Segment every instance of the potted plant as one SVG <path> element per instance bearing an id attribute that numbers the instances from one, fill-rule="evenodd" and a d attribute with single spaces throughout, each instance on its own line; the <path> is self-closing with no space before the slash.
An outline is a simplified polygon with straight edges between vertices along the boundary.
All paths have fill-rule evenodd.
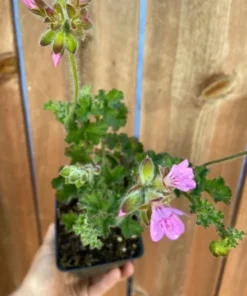
<path id="1" fill-rule="evenodd" d="M 246 151 L 197 166 L 182 157 L 174 157 L 166 153 L 156 153 L 152 151 L 144 151 L 142 144 L 135 138 L 118 132 L 127 122 L 127 108 L 123 101 L 123 93 L 115 88 L 109 91 L 100 90 L 96 95 L 92 95 L 90 85 L 79 88 L 75 57 L 79 42 L 84 40 L 86 31 L 92 27 L 87 10 L 90 0 L 56 0 L 52 5 L 48 5 L 42 0 L 23 0 L 31 12 L 37 15 L 48 25 L 48 29 L 41 37 L 40 42 L 41 46 L 52 45 L 53 64 L 57 67 L 64 54 L 68 54 L 72 70 L 74 86 L 74 95 L 73 102 L 56 102 L 49 100 L 43 108 L 53 112 L 56 118 L 65 127 L 67 147 L 65 153 L 70 159 L 70 165 L 61 166 L 58 176 L 51 182 L 56 191 L 56 215 L 57 261 L 58 268 L 64 271 L 78 271 L 88 276 L 105 270 L 141 256 L 143 248 L 140 236 L 145 226 L 149 227 L 151 238 L 155 243 L 165 236 L 171 240 L 177 240 L 184 232 L 184 224 L 180 216 L 187 218 L 188 214 L 172 207 L 173 200 L 179 198 L 183 203 L 183 197 L 190 201 L 190 212 L 197 216 L 197 224 L 206 228 L 214 224 L 220 238 L 210 243 L 209 248 L 214 256 L 224 256 L 244 238 L 244 232 L 225 226 L 223 213 L 215 208 L 215 203 L 222 202 L 229 205 L 231 197 L 231 191 L 222 177 L 208 179 L 209 166 L 218 163 L 246 155 Z M 212 198 L 205 198 L 205 192 Z"/>

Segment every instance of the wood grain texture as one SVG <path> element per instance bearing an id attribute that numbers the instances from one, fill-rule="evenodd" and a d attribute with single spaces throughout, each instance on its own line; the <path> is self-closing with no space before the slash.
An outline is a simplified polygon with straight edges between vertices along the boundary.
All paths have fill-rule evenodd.
<path id="1" fill-rule="evenodd" d="M 54 191 L 51 186 L 51 180 L 57 176 L 59 168 L 69 161 L 64 157 L 64 142 L 65 134 L 63 126 L 57 122 L 52 112 L 43 111 L 43 106 L 49 99 L 62 100 L 69 99 L 70 97 L 66 90 L 67 86 L 64 76 L 64 68 L 68 72 L 69 70 L 66 59 L 62 60 L 58 68 L 54 68 L 51 57 L 51 48 L 41 48 L 38 43 L 41 33 L 46 30 L 46 26 L 37 18 L 33 16 L 20 1 L 19 10 L 20 8 L 20 20 L 22 35 L 23 48 L 25 65 L 26 77 L 28 88 L 29 110 L 31 125 L 36 175 L 37 179 L 37 189 L 39 204 L 41 225 L 44 236 L 49 224 L 54 220 Z"/>
<path id="2" fill-rule="evenodd" d="M 148 1 L 147 16 L 144 71 L 141 128 L 141 139 L 144 143 L 146 148 L 158 151 L 166 151 L 174 155 L 181 155 L 198 164 L 236 152 L 244 150 L 247 138 L 246 126 L 247 122 L 246 113 L 247 108 L 245 94 L 247 90 L 242 78 L 247 74 L 243 55 L 246 59 L 245 50 L 246 46 L 241 34 L 236 39 L 236 33 L 242 31 L 247 14 L 242 9 L 243 3 L 234 6 L 231 1 L 157 1 Z M 211 256 L 208 250 L 208 243 L 217 237 L 213 228 L 206 231 L 195 226 L 195 217 L 186 220 L 186 232 L 181 239 L 175 242 L 171 242 L 165 239 L 156 245 L 150 242 L 149 234 L 145 235 L 146 255 L 137 265 L 137 284 L 146 291 L 147 295 L 158 296 L 170 295 L 177 296 L 209 296 L 214 294 L 216 284 L 221 261 Z M 233 93 L 221 99 L 201 103 L 197 98 L 213 76 L 222 73 L 231 74 L 235 70 L 237 74 L 237 86 Z M 212 170 L 211 176 L 222 175 L 230 186 L 235 194 L 241 165 L 241 160 L 216 166 Z M 172 205 L 188 212 L 188 203 L 179 201 Z M 226 218 L 226 223 L 230 221 L 231 207 L 220 206 L 224 211 Z M 232 12 L 241 10 L 242 16 L 242 22 Z M 230 32 L 235 32 L 233 37 Z"/>
<path id="3" fill-rule="evenodd" d="M 80 76 L 82 84 L 91 84 L 94 94 L 100 89 L 108 90 L 115 88 L 123 91 L 125 95 L 125 101 L 129 110 L 127 127 L 123 129 L 130 135 L 133 135 L 134 129 L 136 76 L 138 40 L 139 8 L 139 1 L 126 0 L 124 3 L 121 1 L 106 0 L 104 1 L 92 1 L 90 9 L 90 14 L 94 27 L 89 33 L 86 42 L 82 44 L 80 52 Z"/>
<path id="4" fill-rule="evenodd" d="M 219 292 L 218 296 L 226 296 L 237 295 L 242 296 L 247 295 L 246 270 L 247 272 L 247 261 L 246 254 L 247 242 L 246 237 L 238 247 L 238 248 L 230 253 L 227 259 Z M 242 196 L 237 215 L 236 227 L 246 232 L 247 234 L 247 214 L 246 216 L 247 200 L 246 198 L 247 194 L 247 180 L 245 180 L 245 185 L 243 191 Z"/>
<path id="5" fill-rule="evenodd" d="M 0 295 L 6 295 L 13 291 L 21 282 L 29 266 L 33 256 L 38 246 L 38 236 L 35 213 L 34 198 L 33 194 L 30 170 L 26 135 L 18 69 L 17 64 L 17 56 L 12 18 L 11 1 L 4 1 L 0 7 L 0 28 L 2 41 L 0 51 L 1 68 L 0 77 L 0 180 L 0 266 Z"/>

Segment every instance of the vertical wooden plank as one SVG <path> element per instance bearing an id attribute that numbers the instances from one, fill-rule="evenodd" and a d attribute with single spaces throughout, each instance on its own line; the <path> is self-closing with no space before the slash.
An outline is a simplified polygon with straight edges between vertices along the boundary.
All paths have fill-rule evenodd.
<path id="1" fill-rule="evenodd" d="M 227 259 L 219 292 L 219 296 L 242 295 L 247 295 L 246 279 L 247 267 L 246 255 L 245 257 L 247 243 L 246 238 L 244 240 L 237 249 L 230 253 Z M 232 55 L 235 59 L 235 61 L 242 84 L 243 86 L 247 73 L 246 66 L 247 68 L 247 54 L 245 50 L 247 43 L 247 39 L 242 37 L 247 28 L 247 25 L 245 21 L 247 14 L 247 5 L 245 1 L 240 1 L 237 6 L 232 4 L 231 15 L 231 25 L 229 29 L 229 37 L 234 46 L 232 49 Z M 237 212 L 236 227 L 246 232 L 247 232 L 246 213 L 247 201 L 246 203 L 247 187 L 247 181 L 245 177 L 245 182 Z M 246 88 L 243 87 L 242 94 L 243 100 L 246 104 L 242 106 L 243 111 L 241 112 L 246 115 L 247 111 Z M 238 136 L 243 138 L 246 144 L 247 143 L 246 128 L 246 123 L 242 128 L 242 132 L 237 130 L 234 132 L 238 132 Z"/>
<path id="2" fill-rule="evenodd" d="M 26 77 L 28 88 L 29 108 L 34 156 L 37 182 L 37 191 L 39 204 L 41 225 L 44 236 L 49 224 L 54 220 L 54 191 L 51 186 L 51 182 L 52 178 L 56 177 L 60 166 L 68 162 L 64 155 L 64 141 L 65 133 L 62 125 L 58 123 L 51 112 L 45 112 L 42 105 L 50 99 L 59 100 L 69 99 L 66 92 L 66 82 L 64 76 L 64 68 L 69 71 L 68 67 L 65 68 L 66 62 L 66 58 L 62 61 L 58 68 L 54 68 L 51 57 L 51 48 L 41 48 L 38 43 L 41 33 L 46 29 L 45 25 L 38 19 L 31 14 L 21 1 L 19 6 L 20 14 L 20 19 L 24 57 Z"/>
<path id="3" fill-rule="evenodd" d="M 202 105 L 198 104 L 198 97 L 207 80 L 213 75 L 220 73 L 232 73 L 234 69 L 241 76 L 246 75 L 246 66 L 243 62 L 244 50 L 239 57 L 240 48 L 244 48 L 242 42 L 230 39 L 229 32 L 234 27 L 235 32 L 243 32 L 240 24 L 231 14 L 232 4 L 231 0 L 222 2 L 209 0 L 205 1 L 156 1 L 148 1 L 146 35 L 142 113 L 141 124 L 141 138 L 144 142 L 146 148 L 158 151 L 166 151 L 172 154 L 186 157 L 199 164 L 207 160 L 224 156 L 244 149 L 247 137 L 246 128 L 246 101 L 243 95 L 247 88 L 241 79 L 237 81 L 238 86 L 233 95 L 221 100 L 208 102 Z M 149 295 L 161 296 L 165 293 L 176 296 L 213 295 L 221 262 L 209 254 L 208 247 L 209 242 L 217 237 L 213 228 L 206 231 L 195 226 L 195 217 L 186 220 L 186 233 L 178 241 L 172 242 L 165 239 L 157 244 L 151 243 L 148 232 L 145 236 L 146 255 L 143 260 L 139 262 L 137 274 L 137 285 L 141 286 Z M 241 164 L 241 160 L 217 166 L 212 169 L 212 177 L 221 173 L 235 193 Z M 174 202 L 173 206 L 188 212 L 188 202 Z M 227 221 L 229 221 L 232 209 L 223 207 Z M 243 3 L 237 5 L 236 10 L 242 10 Z"/>
<path id="4" fill-rule="evenodd" d="M 18 62 L 12 18 L 11 1 L 4 1 L 0 7 L 0 12 L 1 16 L 0 21 L 1 41 L 0 56 L 0 143 L 0 247 L 0 263 L 1 267 L 0 276 L 1 280 L 0 291 L 0 295 L 7 295 L 20 284 L 30 264 L 32 258 L 38 246 L 38 236 L 35 213 L 35 209 L 30 170 L 27 141 L 21 95 L 20 84 L 18 69 Z"/>
<path id="5" fill-rule="evenodd" d="M 220 288 L 218 296 L 226 296 L 237 295 L 242 296 L 247 295 L 247 285 L 246 281 L 247 263 L 246 254 L 247 242 L 246 237 L 241 244 L 235 251 L 230 253 L 227 259 Z M 247 216 L 246 214 L 247 202 L 246 198 L 247 194 L 247 180 L 245 180 L 245 184 L 243 192 L 242 197 L 237 214 L 236 228 L 237 227 L 241 229 L 247 233 Z"/>
<path id="6" fill-rule="evenodd" d="M 91 84 L 94 94 L 100 89 L 109 90 L 113 88 L 117 88 L 123 91 L 125 95 L 125 101 L 129 110 L 127 127 L 124 129 L 129 135 L 133 135 L 134 128 L 135 108 L 136 72 L 137 63 L 138 37 L 139 11 L 139 1 L 126 0 L 124 3 L 121 1 L 106 0 L 104 1 L 92 1 L 90 13 L 90 17 L 94 24 L 93 30 L 89 32 L 90 35 L 82 46 L 80 52 L 80 60 L 81 82 L 84 84 Z"/>

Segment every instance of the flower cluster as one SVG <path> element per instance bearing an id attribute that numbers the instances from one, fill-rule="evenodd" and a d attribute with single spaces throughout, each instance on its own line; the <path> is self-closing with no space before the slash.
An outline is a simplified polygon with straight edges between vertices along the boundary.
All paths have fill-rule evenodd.
<path id="1" fill-rule="evenodd" d="M 170 170 L 159 166 L 159 173 L 155 178 L 155 168 L 152 160 L 147 156 L 140 167 L 138 179 L 138 183 L 130 190 L 121 206 L 119 216 L 122 217 L 134 211 L 138 210 L 147 212 L 151 212 L 151 216 L 146 215 L 147 219 L 143 221 L 145 225 L 150 226 L 150 234 L 153 241 L 159 241 L 165 234 L 169 239 L 174 240 L 178 239 L 183 232 L 184 234 L 184 225 L 182 221 L 178 216 L 187 214 L 177 209 L 170 207 L 170 202 L 175 198 L 174 189 L 178 189 L 185 192 L 196 188 L 196 184 L 194 177 L 193 169 L 189 167 L 189 162 L 185 158 L 181 163 L 173 165 Z M 141 199 L 143 195 L 145 199 Z M 141 218 L 142 220 L 143 215 L 142 213 Z"/>
<path id="2" fill-rule="evenodd" d="M 47 4 L 42 0 L 22 0 L 32 13 L 38 15 L 48 27 L 48 30 L 41 36 L 40 43 L 41 46 L 45 46 L 52 45 L 52 55 L 54 66 L 57 67 L 66 49 L 70 54 L 75 54 L 78 47 L 78 40 L 85 40 L 85 31 L 93 27 L 89 19 L 87 6 L 91 0 L 71 0 L 69 4 L 63 0 L 57 1 L 51 6 Z"/>

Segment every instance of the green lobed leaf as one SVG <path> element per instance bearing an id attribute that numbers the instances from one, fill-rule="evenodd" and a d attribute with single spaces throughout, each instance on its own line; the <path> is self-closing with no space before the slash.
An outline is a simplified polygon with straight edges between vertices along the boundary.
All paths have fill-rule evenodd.
<path id="1" fill-rule="evenodd" d="M 101 121 L 90 123 L 85 124 L 83 128 L 83 132 L 85 135 L 86 139 L 90 141 L 94 144 L 97 145 L 100 141 L 102 137 L 106 136 L 107 130 L 107 124 L 103 121 L 101 119 Z"/>
<path id="2" fill-rule="evenodd" d="M 220 211 L 216 210 L 214 206 L 206 199 L 202 199 L 204 200 L 197 200 L 197 203 L 190 206 L 191 208 L 191 213 L 196 213 L 197 215 L 197 224 L 202 226 L 205 228 L 209 227 L 212 223 L 213 224 L 217 227 L 221 227 L 223 219 L 224 219 L 224 214 Z"/>
<path id="3" fill-rule="evenodd" d="M 62 222 L 65 226 L 65 228 L 67 232 L 71 232 L 73 229 L 73 227 L 75 223 L 78 218 L 78 215 L 74 213 L 70 212 L 71 213 L 64 214 L 62 215 L 61 220 Z"/>
<path id="4" fill-rule="evenodd" d="M 92 149 L 92 147 L 93 146 L 89 145 L 86 147 L 79 144 L 72 144 L 72 145 L 66 148 L 66 150 L 65 155 L 71 158 L 71 164 L 81 163 L 82 164 L 92 163 L 91 156 L 90 156 Z"/>
<path id="5" fill-rule="evenodd" d="M 69 108 L 70 104 L 71 103 L 59 101 L 57 102 L 52 101 L 54 100 L 49 100 L 48 102 L 44 104 L 44 110 L 47 111 L 52 111 L 54 114 L 57 120 L 63 124 L 64 124 L 64 121 L 68 113 Z"/>
<path id="6" fill-rule="evenodd" d="M 59 190 L 63 188 L 64 183 L 64 179 L 63 177 L 59 175 L 58 177 L 53 179 L 51 183 L 52 183 L 52 187 L 57 190 Z"/>
<path id="7" fill-rule="evenodd" d="M 56 193 L 57 198 L 59 202 L 65 203 L 69 203 L 73 198 L 77 197 L 77 189 L 75 185 L 71 184 L 64 184 L 62 189 L 58 190 Z"/>
<path id="8" fill-rule="evenodd" d="M 88 120 L 89 115 L 90 117 L 91 105 L 91 96 L 87 95 L 82 98 L 79 99 L 78 106 L 76 110 L 77 119 L 83 122 Z"/>
<path id="9" fill-rule="evenodd" d="M 103 245 L 102 241 L 100 240 L 101 234 L 101 233 L 97 227 L 95 227 L 95 224 L 91 222 L 87 214 L 79 214 L 78 218 L 73 226 L 73 230 L 75 234 L 80 236 L 83 245 L 85 246 L 89 245 L 90 249 L 101 249 Z"/>
<path id="10" fill-rule="evenodd" d="M 120 225 L 122 232 L 122 234 L 125 236 L 123 237 L 129 238 L 134 235 L 140 236 L 143 231 L 143 227 L 136 221 L 130 216 L 126 216 L 122 218 L 121 217 L 121 221 Z"/>
<path id="11" fill-rule="evenodd" d="M 207 192 L 211 195 L 215 202 L 223 202 L 226 204 L 230 204 L 230 200 L 232 195 L 231 190 L 225 183 L 224 179 L 222 177 L 218 177 L 218 178 L 211 180 L 205 180 L 203 184 L 206 192 Z"/>

